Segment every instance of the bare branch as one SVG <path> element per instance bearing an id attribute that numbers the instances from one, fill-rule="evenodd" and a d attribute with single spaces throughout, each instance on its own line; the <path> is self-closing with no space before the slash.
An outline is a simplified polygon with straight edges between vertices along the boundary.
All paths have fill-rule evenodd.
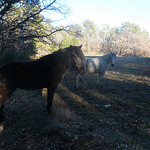
<path id="1" fill-rule="evenodd" d="M 0 16 L 1 20 L 2 18 L 6 13 L 7 12 L 11 9 L 12 4 L 14 4 L 20 1 L 21 0 L 9 0 L 11 1 L 6 1 L 3 3 L 2 4 L 0 8 L 1 8 L 0 14 L 1 18 Z M 3 9 L 3 7 L 4 7 L 4 8 Z"/>

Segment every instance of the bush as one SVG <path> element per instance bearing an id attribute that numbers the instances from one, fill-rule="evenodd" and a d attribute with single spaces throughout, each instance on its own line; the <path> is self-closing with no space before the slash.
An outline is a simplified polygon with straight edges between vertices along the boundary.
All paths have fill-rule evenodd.
<path id="1" fill-rule="evenodd" d="M 15 61 L 19 61 L 20 57 L 18 53 L 14 50 L 7 50 L 3 56 L 3 57 L 0 58 L 0 65 L 5 63 Z"/>

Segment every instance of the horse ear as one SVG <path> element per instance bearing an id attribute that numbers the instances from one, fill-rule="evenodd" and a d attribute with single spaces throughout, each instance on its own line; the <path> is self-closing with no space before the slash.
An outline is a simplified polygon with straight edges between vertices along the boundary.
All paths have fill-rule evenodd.
<path id="1" fill-rule="evenodd" d="M 78 47 L 81 48 L 83 46 L 81 45 Z"/>

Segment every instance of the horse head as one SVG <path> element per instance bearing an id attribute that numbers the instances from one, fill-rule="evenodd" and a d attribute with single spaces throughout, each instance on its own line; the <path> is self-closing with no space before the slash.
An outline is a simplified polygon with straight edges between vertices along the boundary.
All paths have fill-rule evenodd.
<path id="1" fill-rule="evenodd" d="M 111 67 L 115 67 L 114 66 L 116 60 L 116 56 L 117 52 L 111 52 L 112 59 L 111 63 Z"/>
<path id="2" fill-rule="evenodd" d="M 70 61 L 71 63 L 69 68 L 74 70 L 78 72 L 80 74 L 84 74 L 86 70 L 85 61 L 85 57 L 82 50 L 81 49 L 82 45 L 80 46 L 74 46 L 70 45 L 69 50 L 71 53 L 71 60 Z"/>

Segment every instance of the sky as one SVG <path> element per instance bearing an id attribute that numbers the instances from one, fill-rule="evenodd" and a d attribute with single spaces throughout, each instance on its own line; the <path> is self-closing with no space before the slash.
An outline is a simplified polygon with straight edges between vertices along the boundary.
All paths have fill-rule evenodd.
<path id="1" fill-rule="evenodd" d="M 98 28 L 102 28 L 103 24 L 107 24 L 111 27 L 120 27 L 122 23 L 127 22 L 133 23 L 139 25 L 141 29 L 145 29 L 146 30 L 150 33 L 150 0 L 62 0 L 62 2 L 70 8 L 70 14 L 66 15 L 62 20 L 57 22 L 58 23 L 64 25 L 78 24 L 82 25 L 83 21 L 87 19 L 93 21 Z M 52 16 L 57 20 L 59 20 L 56 16 Z"/>

